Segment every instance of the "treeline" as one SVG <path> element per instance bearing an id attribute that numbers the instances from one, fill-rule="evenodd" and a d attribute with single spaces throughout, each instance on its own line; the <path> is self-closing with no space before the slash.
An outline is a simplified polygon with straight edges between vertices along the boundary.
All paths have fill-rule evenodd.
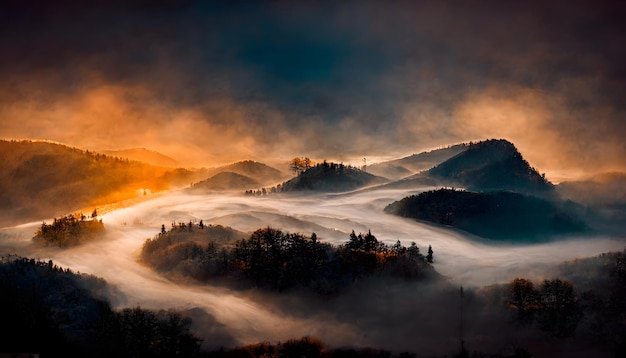
<path id="1" fill-rule="evenodd" d="M 102 220 L 97 220 L 97 212 L 95 209 L 89 218 L 82 213 L 66 215 L 60 218 L 54 218 L 53 223 L 51 224 L 42 223 L 41 227 L 36 231 L 33 240 L 44 244 L 47 246 L 50 245 L 61 247 L 75 246 L 83 242 L 97 237 L 103 234 L 105 230 Z"/>
<path id="2" fill-rule="evenodd" d="M 106 298 L 112 291 L 105 281 L 96 277 L 77 273 L 58 267 L 51 261 L 46 262 L 12 256 L 3 258 L 0 264 L 0 314 L 4 328 L 0 346 L 0 352 L 13 352 L 36 353 L 44 357 L 192 357 L 199 351 L 199 339 L 188 332 L 191 321 L 175 311 L 152 311 L 137 307 L 114 311 Z"/>
<path id="3" fill-rule="evenodd" d="M 575 341 L 601 350 L 607 353 L 612 352 L 616 358 L 626 356 L 626 295 L 626 250 L 619 252 L 605 253 L 596 257 L 579 260 L 562 264 L 556 278 L 542 280 L 539 284 L 524 278 L 516 278 L 507 285 L 505 303 L 512 323 L 521 328 L 532 328 L 537 329 L 561 342 Z"/>
<path id="4" fill-rule="evenodd" d="M 146 240 L 141 253 L 142 260 L 155 269 L 164 272 L 185 276 L 201 281 L 215 280 L 229 284 L 241 284 L 279 291 L 297 288 L 308 288 L 322 294 L 333 294 L 358 279 L 377 274 L 412 280 L 436 277 L 436 273 L 429 264 L 433 261 L 433 253 L 430 247 L 427 257 L 421 254 L 414 242 L 408 248 L 401 245 L 400 241 L 391 246 L 379 241 L 370 233 L 356 235 L 353 231 L 345 245 L 335 246 L 319 241 L 315 233 L 308 237 L 301 234 L 286 233 L 269 227 L 257 230 L 247 238 L 229 242 L 215 240 L 202 244 L 192 237 L 181 240 L 180 233 L 189 230 L 190 225 L 185 224 L 168 231 L 163 231 L 152 239 Z"/>

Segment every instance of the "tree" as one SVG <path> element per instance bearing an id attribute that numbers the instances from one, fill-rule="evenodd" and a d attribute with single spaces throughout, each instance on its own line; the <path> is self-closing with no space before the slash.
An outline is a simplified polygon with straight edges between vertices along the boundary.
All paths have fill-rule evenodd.
<path id="1" fill-rule="evenodd" d="M 558 278 L 550 280 L 545 280 L 541 286 L 540 295 L 540 301 L 541 307 L 538 317 L 538 321 L 540 329 L 553 335 L 558 338 L 570 337 L 574 335 L 575 330 L 583 315 L 578 303 L 574 288 L 570 282 Z"/>
<path id="2" fill-rule="evenodd" d="M 97 209 L 94 209 L 91 215 L 92 218 L 96 218 L 98 216 Z"/>
<path id="3" fill-rule="evenodd" d="M 533 286 L 532 281 L 521 278 L 515 278 L 509 285 L 509 297 L 507 301 L 507 306 L 511 309 L 515 310 L 517 323 L 528 324 L 533 321 L 534 314 L 539 308 L 539 293 Z"/>
<path id="4" fill-rule="evenodd" d="M 303 160 L 301 158 L 297 157 L 294 158 L 290 160 L 290 167 L 291 169 L 296 175 L 300 173 L 303 169 L 305 165 Z"/>
<path id="5" fill-rule="evenodd" d="M 428 264 L 429 263 L 433 263 L 433 252 L 432 247 L 433 246 L 429 245 L 427 257 L 426 256 Z"/>

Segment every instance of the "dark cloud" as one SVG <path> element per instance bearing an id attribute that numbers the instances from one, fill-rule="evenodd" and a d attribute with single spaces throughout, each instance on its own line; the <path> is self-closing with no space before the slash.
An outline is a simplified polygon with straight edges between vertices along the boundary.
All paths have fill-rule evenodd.
<path id="1" fill-rule="evenodd" d="M 181 149 L 203 151 L 198 160 L 235 160 L 244 155 L 285 156 L 307 154 L 336 159 L 409 153 L 448 143 L 491 136 L 506 137 L 514 141 L 531 161 L 541 159 L 536 153 L 537 142 L 553 139 L 555 143 L 539 146 L 554 152 L 553 158 L 542 158 L 546 171 L 583 167 L 587 170 L 623 169 L 624 101 L 626 69 L 624 7 L 621 2 L 551 1 L 509 2 L 485 1 L 451 3 L 437 2 L 268 2 L 199 2 L 187 1 L 53 2 L 9 2 L 0 12 L 0 73 L 6 81 L 0 86 L 0 114 L 9 124 L 0 134 L 9 137 L 52 137 L 48 132 L 34 130 L 46 119 L 74 125 L 68 118 L 93 118 L 98 109 L 79 100 L 95 93 L 107 92 L 121 111 L 105 115 L 128 131 L 149 126 L 180 128 L 180 135 L 188 138 Z M 228 156 L 200 137 L 196 138 L 181 126 L 195 124 L 233 144 Z M 155 131 L 155 135 L 133 139 L 168 141 L 168 145 L 149 143 L 145 145 L 173 151 L 176 136 Z M 109 147 L 129 146 L 132 137 L 111 133 Z M 525 118 L 525 128 L 511 128 L 508 117 Z M 77 137 L 55 132 L 53 140 L 69 141 Z M 82 137 L 105 143 L 94 133 Z M 491 118 L 476 117 L 491 113 Z M 472 103 L 490 107 L 472 107 Z M 489 131 L 480 132 L 489 123 Z"/>

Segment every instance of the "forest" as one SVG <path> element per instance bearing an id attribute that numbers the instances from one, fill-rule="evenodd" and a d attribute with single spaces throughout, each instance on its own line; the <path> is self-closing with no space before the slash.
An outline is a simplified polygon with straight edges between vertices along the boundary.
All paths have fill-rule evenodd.
<path id="1" fill-rule="evenodd" d="M 191 320 L 175 310 L 148 310 L 138 307 L 113 310 L 107 298 L 115 294 L 115 289 L 107 285 L 105 281 L 94 276 L 76 273 L 67 268 L 58 267 L 51 260 L 47 262 L 9 255 L 0 261 L 0 313 L 5 330 L 0 345 L 0 352 L 27 352 L 38 353 L 42 357 L 192 357 L 199 351 L 199 339 L 189 332 Z"/>
<path id="2" fill-rule="evenodd" d="M 406 197 L 387 206 L 385 212 L 401 216 L 452 226 L 486 238 L 498 240 L 535 241 L 544 241 L 560 235 L 576 233 L 583 234 L 589 231 L 588 225 L 576 214 L 578 209 L 575 203 L 569 202 L 550 201 L 532 196 L 518 193 L 502 191 L 490 192 L 476 192 L 443 188 L 441 189 L 428 191 Z"/>
<path id="3" fill-rule="evenodd" d="M 81 213 L 66 215 L 60 218 L 54 218 L 52 224 L 47 224 L 43 222 L 39 229 L 35 232 L 34 241 L 48 246 L 69 247 L 77 245 L 96 238 L 103 235 L 105 228 L 102 219 L 97 219 L 97 211 L 95 208 L 90 217 L 88 217 Z"/>
<path id="4" fill-rule="evenodd" d="M 255 287 L 277 291 L 305 288 L 326 295 L 336 294 L 356 280 L 374 275 L 381 275 L 409 280 L 420 280 L 435 279 L 439 277 L 430 265 L 433 261 L 433 252 L 430 246 L 426 256 L 422 255 L 415 242 L 406 248 L 398 241 L 392 246 L 379 241 L 371 232 L 365 234 L 352 232 L 344 245 L 336 246 L 319 241 L 315 232 L 309 237 L 299 234 L 288 233 L 270 227 L 258 229 L 247 238 L 235 240 L 224 240 L 225 236 L 236 237 L 235 231 L 221 226 L 206 226 L 201 222 L 195 226 L 191 223 L 174 225 L 168 232 L 162 225 L 162 231 L 152 239 L 145 240 L 141 254 L 142 260 L 159 272 L 193 278 L 198 281 L 227 283 L 243 287 Z M 214 239 L 207 241 L 204 232 L 213 232 Z"/>

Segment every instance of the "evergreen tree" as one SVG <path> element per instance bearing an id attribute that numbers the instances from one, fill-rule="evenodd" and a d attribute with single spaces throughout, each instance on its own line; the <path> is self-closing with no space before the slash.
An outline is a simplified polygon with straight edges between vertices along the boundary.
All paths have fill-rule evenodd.
<path id="1" fill-rule="evenodd" d="M 429 245 L 427 257 L 426 256 L 428 264 L 429 263 L 433 263 L 433 252 L 432 247 L 433 246 Z"/>

